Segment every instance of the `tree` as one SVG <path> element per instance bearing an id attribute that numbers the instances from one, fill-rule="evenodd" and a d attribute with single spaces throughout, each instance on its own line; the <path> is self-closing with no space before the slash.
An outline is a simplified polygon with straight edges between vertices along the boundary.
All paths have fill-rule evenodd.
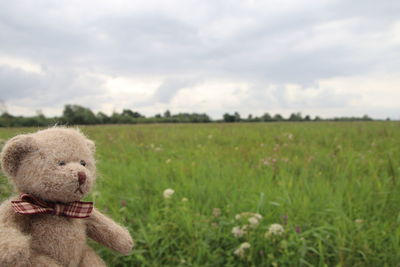
<path id="1" fill-rule="evenodd" d="M 267 112 L 268 113 L 264 113 L 261 118 L 263 120 L 261 121 L 267 122 L 268 121 L 272 121 L 272 119 L 271 115 Z"/>
<path id="2" fill-rule="evenodd" d="M 369 116 L 365 114 L 361 119 L 361 120 L 368 121 L 372 120 Z"/>
<path id="3" fill-rule="evenodd" d="M 106 124 L 111 122 L 110 116 L 109 118 L 105 113 L 101 112 L 98 112 L 96 115 L 97 120 L 99 123 Z"/>
<path id="4" fill-rule="evenodd" d="M 321 117 L 317 116 L 316 116 L 314 120 L 315 121 L 321 121 L 323 119 Z"/>
<path id="5" fill-rule="evenodd" d="M 124 109 L 121 115 L 126 116 L 128 116 L 134 118 L 143 118 L 145 117 L 138 112 L 127 109 Z"/>
<path id="6" fill-rule="evenodd" d="M 0 116 L 0 125 L 2 126 L 9 127 L 14 126 L 15 117 L 7 112 L 3 112 Z"/>
<path id="7" fill-rule="evenodd" d="M 289 118 L 288 120 L 291 121 L 302 121 L 302 116 L 300 112 L 296 112 L 298 113 L 292 113 Z"/>
<path id="8" fill-rule="evenodd" d="M 284 120 L 283 116 L 282 116 L 279 114 L 275 114 L 273 118 L 274 121 L 283 121 Z"/>
<path id="9" fill-rule="evenodd" d="M 235 116 L 228 114 L 230 113 L 225 113 L 223 116 L 223 117 L 224 122 L 235 122 Z"/>
<path id="10" fill-rule="evenodd" d="M 166 118 L 170 118 L 171 116 L 171 112 L 168 110 L 167 109 L 164 113 L 164 117 Z"/>
<path id="11" fill-rule="evenodd" d="M 97 119 L 94 113 L 88 108 L 83 107 L 78 105 L 66 105 L 63 112 L 63 117 L 64 119 L 67 123 L 72 125 L 77 124 L 95 124 L 97 123 Z"/>
<path id="12" fill-rule="evenodd" d="M 235 117 L 234 121 L 236 122 L 240 122 L 241 121 L 241 117 L 239 113 L 238 112 L 234 112 L 234 119 Z"/>

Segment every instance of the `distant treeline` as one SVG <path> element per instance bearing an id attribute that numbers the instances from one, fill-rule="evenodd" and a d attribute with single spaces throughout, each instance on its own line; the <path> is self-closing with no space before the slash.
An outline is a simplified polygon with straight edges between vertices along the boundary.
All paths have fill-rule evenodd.
<path id="1" fill-rule="evenodd" d="M 77 105 L 66 105 L 61 117 L 46 117 L 40 112 L 35 116 L 30 117 L 18 116 L 14 116 L 4 111 L 0 116 L 0 127 L 13 127 L 36 126 L 63 125 L 84 125 L 107 124 L 124 124 L 147 123 L 198 123 L 221 122 L 269 122 L 290 121 L 294 122 L 309 121 L 369 121 L 373 119 L 366 115 L 362 117 L 340 117 L 329 119 L 323 119 L 317 116 L 314 118 L 308 115 L 302 116 L 302 113 L 292 113 L 287 119 L 279 114 L 272 115 L 266 113 L 260 117 L 249 115 L 245 119 L 237 112 L 231 114 L 225 113 L 222 120 L 212 120 L 206 113 L 181 113 L 173 114 L 168 110 L 161 114 L 157 114 L 152 117 L 146 117 L 138 112 L 127 109 L 124 109 L 121 113 L 115 112 L 110 116 L 102 112 L 95 113 L 88 108 Z"/>

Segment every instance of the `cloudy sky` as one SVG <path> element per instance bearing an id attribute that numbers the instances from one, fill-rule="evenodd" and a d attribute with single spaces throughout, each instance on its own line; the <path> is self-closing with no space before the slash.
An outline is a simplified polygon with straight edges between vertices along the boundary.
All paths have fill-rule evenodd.
<path id="1" fill-rule="evenodd" d="M 396 0 L 301 0 L 193 0 L 171 1 L 167 0 L 125 1 L 118 0 L 108 1 L 91 0 L 79 1 L 14 1 L 0 1 L 0 98 L 11 114 L 33 115 L 39 109 L 46 115 L 60 115 L 65 104 L 78 104 L 108 113 L 128 108 L 150 116 L 169 109 L 173 112 L 206 112 L 214 118 L 220 118 L 224 112 L 239 111 L 244 117 L 248 114 L 260 115 L 265 112 L 287 114 L 299 111 L 304 114 L 319 115 L 323 117 L 369 115 L 375 118 L 400 119 L 400 1 Z"/>

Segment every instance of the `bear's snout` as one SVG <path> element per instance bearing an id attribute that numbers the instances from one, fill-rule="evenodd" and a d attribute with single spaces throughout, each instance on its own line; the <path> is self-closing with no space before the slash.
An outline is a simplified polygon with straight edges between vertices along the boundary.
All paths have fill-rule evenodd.
<path id="1" fill-rule="evenodd" d="M 83 172 L 78 172 L 78 179 L 79 185 L 83 185 L 86 181 L 87 178 L 85 173 Z"/>

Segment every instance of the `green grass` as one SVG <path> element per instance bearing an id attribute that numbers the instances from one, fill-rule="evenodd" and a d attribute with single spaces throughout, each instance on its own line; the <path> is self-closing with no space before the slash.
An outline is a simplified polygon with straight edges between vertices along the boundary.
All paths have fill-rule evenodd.
<path id="1" fill-rule="evenodd" d="M 128 226 L 136 242 L 136 248 L 132 256 L 124 257 L 93 243 L 97 250 L 110 266 L 400 266 L 400 124 L 396 122 L 373 122 L 331 123 L 318 123 L 219 124 L 105 126 L 82 127 L 83 131 L 96 142 L 99 175 L 96 190 L 87 198 L 95 201 L 96 206 L 117 221 Z M 234 226 L 247 224 L 246 219 L 235 220 L 235 215 L 244 212 L 258 212 L 264 217 L 257 227 L 249 229 L 243 237 L 237 239 L 231 232 Z M 21 129 L 0 129 L 0 138 L 6 139 L 18 133 L 35 131 L 34 127 Z M 284 235 L 264 237 L 272 223 L 280 223 L 285 229 Z M 2 199 L 11 193 L 6 179 L 2 178 L 0 184 Z M 249 242 L 252 246 L 240 257 L 233 253 L 244 242 Z M 176 190 L 171 199 L 163 199 L 163 191 L 168 188 Z M 221 209 L 221 216 L 213 216 L 213 208 Z"/>

